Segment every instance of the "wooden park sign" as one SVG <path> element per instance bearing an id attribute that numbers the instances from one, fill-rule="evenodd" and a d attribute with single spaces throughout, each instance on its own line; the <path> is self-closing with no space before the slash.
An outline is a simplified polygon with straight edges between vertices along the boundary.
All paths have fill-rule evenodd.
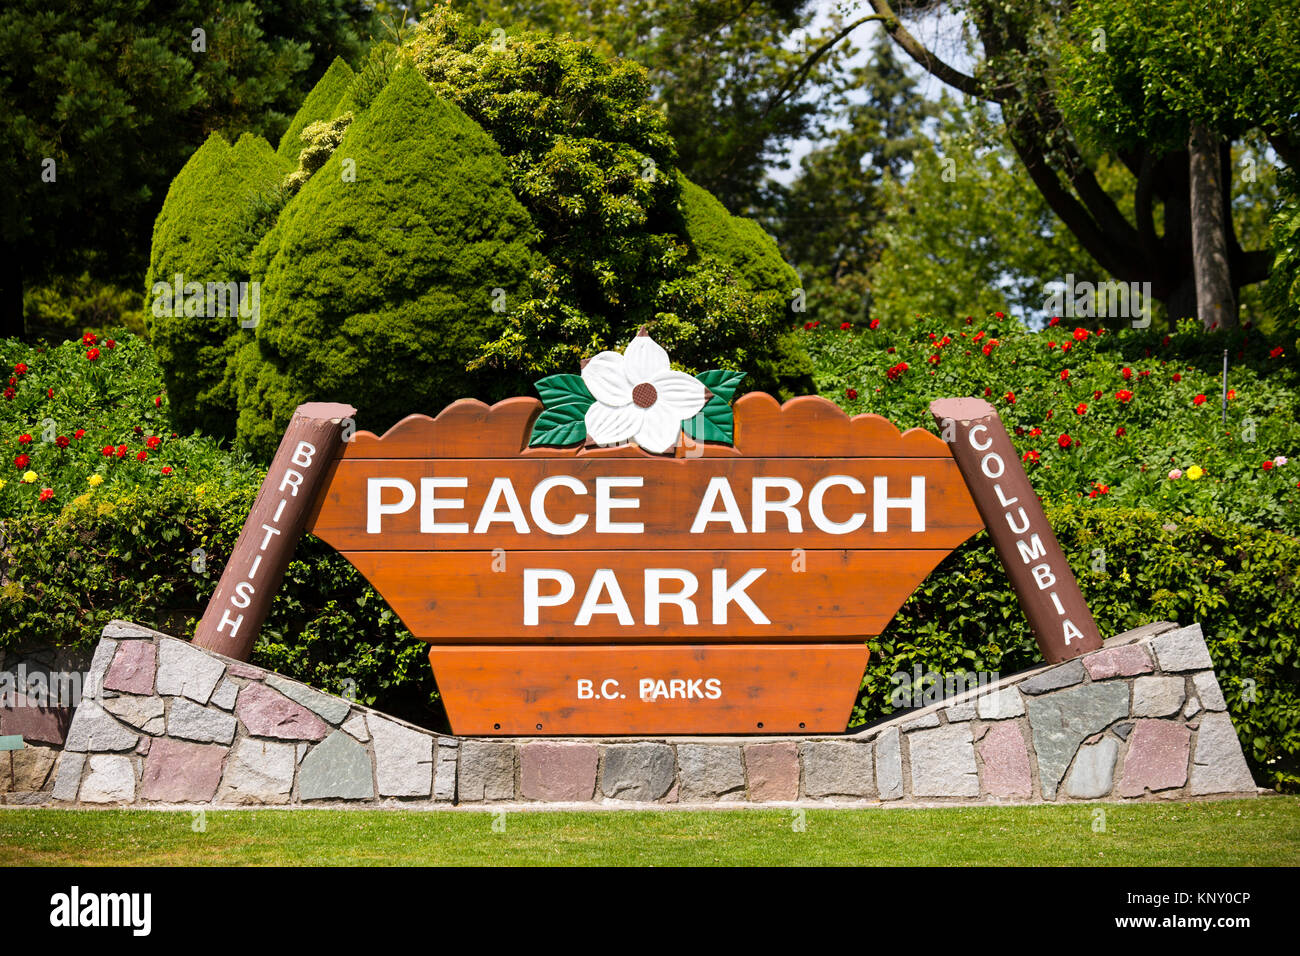
<path id="1" fill-rule="evenodd" d="M 340 442 L 344 406 L 314 406 L 336 429 L 332 442 L 296 437 L 311 422 L 295 417 L 197 634 L 195 642 L 246 660 L 265 610 L 254 616 L 247 567 L 265 555 L 273 591 L 299 531 L 308 530 L 347 556 L 416 636 L 430 643 L 430 660 L 454 733 L 471 735 L 821 733 L 844 731 L 868 658 L 865 638 L 880 633 L 908 596 L 945 556 L 986 524 L 959 463 L 946 441 L 920 428 L 901 433 L 880 415 L 848 416 L 826 399 L 805 396 L 782 404 L 759 392 L 731 401 L 741 373 L 716 371 L 694 377 L 670 370 L 665 351 L 643 334 L 623 354 L 601 352 L 576 375 L 555 375 L 537 384 L 543 399 L 515 398 L 490 406 L 471 400 L 455 402 L 435 418 L 412 414 L 380 437 L 364 431 Z M 1092 621 L 1071 604 L 1073 634 L 1038 633 L 1048 659 L 1063 659 L 1100 645 Z M 1038 517 L 1037 542 L 1050 537 L 1051 580 L 1077 588 L 1033 495 L 1022 501 Z M 1004 562 L 1018 546 L 989 521 Z M 286 522 L 283 533 L 267 531 L 267 514 Z M 319 493 L 289 494 L 316 482 Z M 1003 463 L 1024 476 L 1012 454 Z"/>

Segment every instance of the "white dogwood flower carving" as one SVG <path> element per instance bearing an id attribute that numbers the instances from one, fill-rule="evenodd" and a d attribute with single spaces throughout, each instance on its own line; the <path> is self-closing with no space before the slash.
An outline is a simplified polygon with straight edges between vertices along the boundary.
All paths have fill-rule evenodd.
<path id="1" fill-rule="evenodd" d="M 667 352 L 643 331 L 629 345 L 623 354 L 611 351 L 600 352 L 582 367 L 582 378 L 595 400 L 584 416 L 588 437 L 599 445 L 615 445 L 633 440 L 643 449 L 652 453 L 665 453 L 675 446 L 683 421 L 699 414 L 709 397 L 704 384 L 692 376 L 671 369 Z"/>

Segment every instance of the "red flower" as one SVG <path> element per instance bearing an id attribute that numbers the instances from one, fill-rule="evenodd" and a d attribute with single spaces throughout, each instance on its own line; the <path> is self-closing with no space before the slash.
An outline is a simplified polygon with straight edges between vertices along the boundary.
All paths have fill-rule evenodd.
<path id="1" fill-rule="evenodd" d="M 98 359 L 100 352 L 98 348 L 91 348 L 86 353 L 87 360 L 94 361 Z"/>
<path id="2" fill-rule="evenodd" d="M 1116 391 L 1115 396 L 1118 401 L 1125 404 L 1132 400 L 1134 395 L 1131 391 L 1124 389 Z"/>
<path id="3" fill-rule="evenodd" d="M 1048 327 L 1054 327 L 1059 324 L 1061 320 L 1059 316 L 1052 316 L 1048 323 Z"/>
<path id="4" fill-rule="evenodd" d="M 869 329 L 874 330 L 878 328 L 880 323 L 878 319 L 872 319 L 869 323 Z"/>
<path id="5" fill-rule="evenodd" d="M 137 426 L 133 426 L 133 430 L 134 434 L 139 435 L 143 434 L 143 428 L 139 425 L 135 425 Z"/>
<path id="6" fill-rule="evenodd" d="M 1143 370 L 1138 374 L 1142 377 L 1149 377 L 1151 373 L 1150 370 Z"/>
<path id="7" fill-rule="evenodd" d="M 1049 420 L 1054 416 L 1054 410 L 1048 410 L 1045 417 Z"/>
<path id="8" fill-rule="evenodd" d="M 1204 394 L 1199 394 L 1193 398 L 1193 404 L 1197 406 L 1201 405 L 1205 403 L 1207 399 Z"/>
<path id="9" fill-rule="evenodd" d="M 11 387 L 7 387 L 3 393 L 6 400 L 12 400 L 15 396 L 15 390 Z"/>
<path id="10" fill-rule="evenodd" d="M 54 396 L 54 391 L 52 387 L 47 390 L 47 395 L 51 400 Z"/>
<path id="11" fill-rule="evenodd" d="M 806 322 L 804 326 L 805 331 L 806 330 L 810 330 L 814 327 L 812 322 Z"/>
<path id="12" fill-rule="evenodd" d="M 44 488 L 40 491 L 39 500 L 43 502 L 51 500 L 54 496 L 54 492 L 52 488 Z"/>
<path id="13" fill-rule="evenodd" d="M 1235 389 L 1229 389 L 1227 393 L 1227 400 L 1235 400 L 1236 396 L 1236 392 Z"/>
<path id="14" fill-rule="evenodd" d="M 1011 404 L 1015 404 L 1016 398 L 1014 392 L 1008 391 L 1005 396 L 1006 401 Z"/>
<path id="15" fill-rule="evenodd" d="M 969 316 L 965 318 L 965 324 L 967 325 L 971 325 L 973 321 L 973 317 Z"/>
<path id="16" fill-rule="evenodd" d="M 30 455 L 23 453 L 15 457 L 14 462 L 15 467 L 20 470 L 27 468 L 27 467 L 30 462 Z"/>
<path id="17" fill-rule="evenodd" d="M 1042 434 L 1042 429 L 1037 427 L 1031 429 L 1028 434 L 1032 437 L 1036 437 Z"/>
<path id="18" fill-rule="evenodd" d="M 146 441 L 146 446 L 151 450 L 155 450 L 161 445 L 161 439 L 156 436 L 150 436 Z M 855 397 L 856 393 L 849 396 L 851 397 Z M 854 392 L 851 388 L 849 391 Z"/>
<path id="19" fill-rule="evenodd" d="M 1264 471 L 1271 470 L 1274 466 L 1274 462 L 1271 460 L 1267 460 L 1263 462 L 1262 467 Z"/>
<path id="20" fill-rule="evenodd" d="M 935 333 L 931 332 L 932 333 L 928 333 L 928 336 L 931 341 L 936 341 L 938 337 Z"/>
<path id="21" fill-rule="evenodd" d="M 1049 350 L 1053 350 L 1056 348 L 1057 344 L 1055 341 L 1049 341 L 1048 346 Z"/>
<path id="22" fill-rule="evenodd" d="M 846 321 L 841 324 L 840 329 L 843 330 L 849 330 L 851 327 L 851 323 Z M 155 398 L 155 405 L 160 405 L 161 398 Z"/>
<path id="23" fill-rule="evenodd" d="M 1062 369 L 1059 377 L 1061 381 L 1067 380 L 1070 374 L 1069 369 Z"/>
<path id="24" fill-rule="evenodd" d="M 993 347 L 993 343 L 991 342 L 984 345 L 982 349 L 983 354 L 987 357 L 991 354 Z"/>
<path id="25" fill-rule="evenodd" d="M 1276 358 L 1281 357 L 1284 353 L 1284 349 L 1280 346 L 1272 349 L 1269 353 L 1269 358 Z"/>
<path id="26" fill-rule="evenodd" d="M 1181 382 L 1182 377 L 1180 373 L 1175 373 L 1172 377 L 1172 381 L 1176 383 Z"/>
<path id="27" fill-rule="evenodd" d="M 984 392 L 984 396 L 987 397 L 991 396 L 992 392 L 991 387 L 986 387 Z"/>
<path id="28" fill-rule="evenodd" d="M 940 363 L 941 358 L 940 354 L 937 352 L 930 355 L 927 360 L 929 362 L 936 365 Z"/>
<path id="29" fill-rule="evenodd" d="M 70 439 L 66 436 L 60 435 L 56 437 L 55 443 L 58 448 L 67 448 L 70 443 Z"/>
<path id="30" fill-rule="evenodd" d="M 1024 453 L 1022 460 L 1026 462 L 1037 462 L 1040 458 L 1040 453 L 1036 450 L 1031 449 Z"/>
<path id="31" fill-rule="evenodd" d="M 83 438 L 85 434 L 85 429 L 78 429 L 74 432 L 73 439 L 79 440 Z"/>
<path id="32" fill-rule="evenodd" d="M 106 339 L 104 343 L 105 347 L 111 350 L 115 348 L 116 342 L 110 338 Z"/>
<path id="33" fill-rule="evenodd" d="M 165 476 L 172 474 L 172 470 L 171 466 L 164 466 L 161 470 L 161 474 Z"/>
<path id="34" fill-rule="evenodd" d="M 31 435 L 24 433 L 18 437 L 18 444 L 30 444 L 33 440 Z"/>
<path id="35" fill-rule="evenodd" d="M 127 445 L 123 444 L 118 446 L 115 451 L 116 457 L 120 458 L 124 458 L 127 453 Z"/>
<path id="36" fill-rule="evenodd" d="M 895 347 L 891 346 L 887 348 L 887 353 L 890 354 L 894 354 L 896 350 Z"/>
<path id="37" fill-rule="evenodd" d="M 850 387 L 846 389 L 846 395 L 849 400 L 854 400 L 858 397 L 858 393 L 856 389 Z M 151 438 L 150 441 L 157 442 L 157 438 Z M 156 444 L 149 446 L 156 448 Z"/>
<path id="38" fill-rule="evenodd" d="M 86 332 L 83 336 L 83 344 L 88 346 L 95 345 L 97 341 L 97 336 L 92 332 Z"/>
<path id="39" fill-rule="evenodd" d="M 940 347 L 947 346 L 952 341 L 950 336 L 945 335 L 939 342 Z"/>
<path id="40" fill-rule="evenodd" d="M 14 365 L 14 371 L 15 375 L 20 376 L 24 375 L 28 370 L 28 366 L 24 363 L 20 362 Z"/>
<path id="41" fill-rule="evenodd" d="M 136 460 L 142 462 L 146 461 L 148 457 L 148 452 L 144 450 L 140 450 L 136 456 Z"/>
<path id="42" fill-rule="evenodd" d="M 1126 433 L 1126 429 L 1122 426 L 1117 428 L 1116 433 L 1116 437 L 1123 437 Z"/>
<path id="43" fill-rule="evenodd" d="M 1099 390 L 1094 390 L 1094 399 L 1100 399 L 1103 393 Z"/>
<path id="44" fill-rule="evenodd" d="M 887 377 L 891 380 L 896 380 L 901 374 L 909 369 L 908 363 L 901 362 L 887 370 Z"/>
<path id="45" fill-rule="evenodd" d="M 1088 409 L 1088 404 L 1080 402 L 1076 407 L 1075 411 L 1077 415 L 1081 416 L 1085 415 Z"/>
<path id="46" fill-rule="evenodd" d="M 972 339 L 973 342 L 977 342 L 981 340 L 986 334 L 984 331 L 979 331 Z"/>
<path id="47" fill-rule="evenodd" d="M 1058 437 L 1057 442 L 1060 448 L 1065 449 L 1069 448 L 1073 442 L 1072 438 L 1067 433 L 1063 433 Z"/>
<path id="48" fill-rule="evenodd" d="M 1080 342 L 1086 341 L 1089 336 L 1089 330 L 1079 327 L 1073 331 L 1072 335 L 1075 341 Z"/>
<path id="49" fill-rule="evenodd" d="M 113 446 L 105 446 L 102 450 L 102 455 L 105 457 L 110 457 L 114 454 L 114 450 Z"/>
<path id="50" fill-rule="evenodd" d="M 995 317 L 1000 320 L 1005 319 L 1005 314 L 999 311 L 994 313 Z"/>
<path id="51" fill-rule="evenodd" d="M 1063 352 L 1068 352 L 1072 347 L 1074 343 L 1069 341 L 1065 341 L 1061 347 Z"/>
<path id="52" fill-rule="evenodd" d="M 1023 436 L 1025 432 L 1024 428 L 1020 426 L 1015 426 L 1014 431 L 1017 436 Z"/>
<path id="53" fill-rule="evenodd" d="M 1132 376 L 1132 369 L 1129 367 L 1124 367 L 1121 372 L 1121 376 L 1125 381 L 1129 381 Z"/>

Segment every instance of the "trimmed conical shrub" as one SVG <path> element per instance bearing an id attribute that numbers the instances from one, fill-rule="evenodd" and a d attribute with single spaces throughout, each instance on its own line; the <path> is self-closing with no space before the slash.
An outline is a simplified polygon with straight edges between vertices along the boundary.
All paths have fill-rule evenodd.
<path id="1" fill-rule="evenodd" d="M 257 239 L 248 234 L 250 207 L 276 194 L 287 169 L 264 139 L 245 133 L 232 148 L 219 134 L 213 134 L 188 162 L 172 184 L 155 224 L 147 284 L 149 331 L 179 425 L 219 435 L 231 432 L 233 395 L 223 384 L 226 364 L 236 345 L 229 338 L 239 329 L 238 283 L 245 278 L 241 253 Z"/>
<path id="2" fill-rule="evenodd" d="M 695 249 L 703 255 L 710 255 L 725 265 L 745 287 L 754 292 L 775 291 L 787 298 L 799 283 L 797 273 L 782 258 L 775 240 L 754 220 L 732 215 L 717 198 L 679 173 L 678 178 L 681 189 L 679 204 L 688 238 Z"/>
<path id="3" fill-rule="evenodd" d="M 436 412 L 455 397 L 509 391 L 512 383 L 483 383 L 465 367 L 504 322 L 504 308 L 517 301 L 538 261 L 530 247 L 531 219 L 509 191 L 507 163 L 492 139 L 457 107 L 437 97 L 414 70 L 400 69 L 370 106 L 350 127 L 328 161 L 310 178 L 254 254 L 253 272 L 262 275 L 261 318 L 253 339 L 242 346 L 231 368 L 239 406 L 238 434 L 242 443 L 263 454 L 273 448 L 296 405 L 307 400 L 347 401 L 357 405 L 362 428 L 381 429 L 415 410 Z"/>
<path id="4" fill-rule="evenodd" d="M 277 152 L 280 157 L 290 163 L 292 168 L 297 166 L 299 153 L 305 147 L 300 138 L 302 131 L 313 123 L 332 120 L 338 113 L 337 107 L 356 77 L 354 71 L 340 58 L 336 58 L 308 95 L 288 126 L 278 145 Z"/>

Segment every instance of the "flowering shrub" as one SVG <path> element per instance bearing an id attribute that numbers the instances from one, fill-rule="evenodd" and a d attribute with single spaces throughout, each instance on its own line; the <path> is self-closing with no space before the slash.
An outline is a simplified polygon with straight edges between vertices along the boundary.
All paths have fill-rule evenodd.
<path id="1" fill-rule="evenodd" d="M 1248 329 L 1210 334 L 1189 323 L 1172 336 L 1155 330 L 1095 333 L 1056 325 L 1030 333 L 1006 318 L 989 317 L 984 321 L 950 328 L 922 323 L 904 330 L 822 327 L 799 332 L 815 363 L 817 392 L 835 398 L 849 413 L 876 412 L 903 428 L 921 426 L 938 431 L 926 407 L 936 397 L 982 395 L 998 409 L 1040 495 L 1054 501 L 1089 499 L 1092 507 L 1141 508 L 1213 517 L 1300 534 L 1300 466 L 1282 463 L 1300 447 L 1300 373 L 1281 347 Z M 1227 422 L 1223 422 L 1220 381 L 1223 349 L 1229 351 Z M 1001 343 L 986 355 L 981 345 L 993 340 Z M 1090 494 L 1101 485 L 1110 492 Z"/>

